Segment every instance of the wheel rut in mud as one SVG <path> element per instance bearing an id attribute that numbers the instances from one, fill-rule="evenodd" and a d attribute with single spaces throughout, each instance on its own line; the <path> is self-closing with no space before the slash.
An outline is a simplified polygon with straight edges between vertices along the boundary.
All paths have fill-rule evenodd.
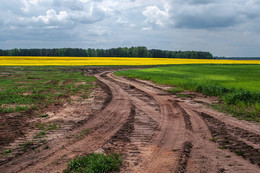
<path id="1" fill-rule="evenodd" d="M 208 126 L 213 138 L 211 139 L 214 141 L 219 144 L 221 148 L 230 150 L 232 152 L 236 153 L 237 155 L 249 160 L 251 163 L 256 164 L 260 167 L 260 148 L 255 148 L 249 144 L 248 145 L 248 141 L 258 145 L 259 146 L 260 139 L 260 135 L 241 129 L 237 127 L 234 127 L 230 125 L 228 126 L 223 122 L 222 122 L 203 112 L 198 113 L 203 117 L 205 121 Z"/>
<path id="2" fill-rule="evenodd" d="M 192 154 L 192 148 L 198 148 L 196 131 L 193 130 L 193 122 L 201 118 L 200 123 L 205 124 L 208 128 L 204 129 L 204 133 L 210 134 L 213 140 L 215 135 L 212 131 L 213 126 L 210 126 L 205 117 L 191 108 L 187 110 L 182 107 L 179 103 L 180 99 L 170 95 L 162 89 L 136 80 L 130 80 L 127 78 L 121 78 L 113 76 L 111 73 L 106 73 L 101 76 L 120 86 L 128 95 L 133 105 L 135 105 L 135 120 L 131 122 L 132 126 L 130 127 L 136 127 L 128 135 L 128 141 L 120 145 L 114 139 L 114 144 L 110 145 L 113 151 L 118 151 L 124 154 L 125 160 L 122 172 L 148 172 L 152 170 L 155 172 L 160 172 L 158 168 L 159 168 L 165 172 L 192 172 L 190 164 L 197 161 Z M 226 126 L 230 134 L 237 135 L 244 139 L 246 142 L 240 141 L 238 142 L 235 137 L 229 139 L 233 145 L 240 144 L 240 150 L 230 150 L 236 158 L 233 160 L 239 160 L 239 164 L 233 168 L 224 169 L 225 165 L 221 166 L 220 163 L 225 164 L 225 159 L 220 159 L 219 163 L 208 163 L 214 165 L 214 168 L 208 170 L 221 171 L 229 170 L 231 172 L 238 172 L 239 167 L 248 167 L 243 165 L 257 164 L 258 164 L 258 155 L 259 149 L 257 145 L 259 145 L 259 139 L 257 134 L 229 125 Z M 151 121 L 153 125 L 142 129 L 138 133 L 138 122 L 141 118 L 141 125 Z M 221 129 L 225 123 L 211 116 L 214 122 L 218 121 L 222 123 L 215 123 L 214 125 L 215 129 Z M 224 147 L 221 143 L 217 142 L 218 146 L 214 146 L 209 150 L 215 150 L 224 149 Z M 161 157 L 161 151 L 163 151 L 165 159 L 169 153 L 174 159 L 168 159 L 168 162 Z M 211 142 L 203 137 L 202 139 L 204 146 Z M 252 166 L 254 168 L 248 168 L 248 172 L 253 172 L 259 168 Z M 143 142 L 139 142 L 143 134 L 147 139 Z M 162 165 L 166 165 L 171 169 L 165 169 L 160 166 Z M 253 147 L 247 144 L 248 142 L 255 143 Z M 228 157 L 230 153 L 228 151 L 223 151 Z M 162 161 L 161 163 L 158 159 L 154 159 L 154 157 L 159 157 Z M 169 124 L 176 126 L 175 128 L 170 128 Z M 198 170 L 207 170 L 206 168 L 198 168 Z M 244 159 L 251 161 L 249 162 L 240 161 Z M 156 149 L 152 148 L 152 144 L 156 145 Z M 191 116 L 191 111 L 197 112 Z M 167 145 L 171 145 L 171 149 L 167 148 Z M 205 153 L 209 152 L 205 148 Z M 150 130 L 150 133 L 146 134 L 149 130 Z M 179 130 L 179 134 L 175 133 Z M 174 143 L 178 140 L 178 144 Z M 242 154 L 243 157 L 238 156 Z M 179 126 L 175 123 L 178 122 Z M 168 123 L 165 122 L 167 119 Z"/>
<path id="3" fill-rule="evenodd" d="M 142 90 L 133 85 L 119 81 L 111 76 L 111 74 L 105 73 L 100 76 L 120 86 L 128 95 L 135 109 L 134 120 L 126 123 L 125 127 L 129 127 L 129 122 L 134 129 L 130 133 L 123 127 L 116 136 L 108 144 L 103 147 L 109 150 L 119 151 L 124 154 L 124 163 L 122 172 L 148 172 L 151 170 L 158 172 L 163 170 L 166 172 L 170 172 L 174 171 L 179 161 L 179 157 L 184 149 L 181 145 L 186 141 L 180 136 L 179 132 L 176 136 L 173 136 L 176 132 L 173 127 L 174 124 L 167 120 L 173 119 L 177 120 L 175 123 L 183 124 L 185 120 L 183 121 L 182 111 L 180 108 L 176 111 L 171 101 L 164 99 L 165 95 L 161 90 L 157 95 L 156 91 L 150 91 Z M 185 169 L 189 155 L 186 155 L 185 159 L 180 165 Z M 115 139 L 121 139 L 120 135 L 124 137 L 126 133 L 130 136 L 124 138 L 130 140 L 122 142 Z M 180 141 L 175 142 L 179 135 Z M 185 128 L 184 125 L 178 129 Z M 178 147 L 178 152 L 174 151 Z"/>

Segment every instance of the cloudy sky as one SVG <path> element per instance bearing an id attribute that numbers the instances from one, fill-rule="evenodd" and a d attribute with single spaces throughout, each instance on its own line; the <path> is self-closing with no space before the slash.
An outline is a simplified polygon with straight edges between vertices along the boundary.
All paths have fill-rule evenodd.
<path id="1" fill-rule="evenodd" d="M 260 0 L 7 0 L 0 3 L 0 49 L 21 48 L 60 48 L 64 47 L 95 48 L 127 47 L 133 46 L 145 46 L 150 49 L 154 48 L 172 50 L 193 50 L 210 51 L 215 56 L 260 56 Z"/>

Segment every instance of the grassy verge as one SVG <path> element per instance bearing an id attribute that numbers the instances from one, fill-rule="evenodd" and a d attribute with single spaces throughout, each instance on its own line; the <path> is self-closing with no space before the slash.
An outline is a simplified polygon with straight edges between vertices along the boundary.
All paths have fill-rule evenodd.
<path id="1" fill-rule="evenodd" d="M 55 105 L 63 103 L 64 101 L 68 101 L 70 95 L 74 95 L 76 94 L 82 97 L 86 96 L 89 88 L 93 86 L 92 82 L 96 80 L 94 77 L 84 76 L 82 72 L 69 71 L 69 68 L 53 67 L 0 67 L 0 113 L 24 112 L 28 112 L 32 110 L 47 107 L 51 104 L 55 104 Z"/>
<path id="2" fill-rule="evenodd" d="M 224 104 L 216 105 L 215 107 L 233 114 L 233 115 L 242 119 L 260 122 L 260 74 L 260 65 L 175 65 L 175 66 L 152 68 L 148 69 L 134 70 L 120 71 L 116 72 L 116 75 L 120 75 L 152 81 L 158 84 L 162 84 L 171 85 L 177 87 L 172 92 L 177 93 L 185 89 L 202 93 L 208 96 L 218 96 Z"/>
<path id="3" fill-rule="evenodd" d="M 81 157 L 79 157 L 70 161 L 68 164 L 68 167 L 65 171 L 64 169 L 64 173 L 83 173 L 81 172 L 88 173 L 106 173 L 111 172 L 120 171 L 120 167 L 122 164 L 122 160 L 119 156 L 118 154 L 107 155 L 101 154 L 97 154 L 93 153 L 93 154 Z"/>

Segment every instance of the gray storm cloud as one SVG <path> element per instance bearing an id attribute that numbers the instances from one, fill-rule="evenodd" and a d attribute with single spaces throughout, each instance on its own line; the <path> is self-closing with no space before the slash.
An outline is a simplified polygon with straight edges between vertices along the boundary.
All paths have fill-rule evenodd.
<path id="1" fill-rule="evenodd" d="M 142 45 L 151 48 L 157 48 L 175 50 L 200 50 L 211 51 L 214 55 L 239 56 L 259 56 L 260 27 L 258 23 L 260 22 L 260 2 L 257 0 L 165 0 L 158 1 L 154 0 L 145 1 L 137 0 L 9 0 L 1 2 L 0 11 L 0 48 L 4 49 L 18 47 L 18 48 L 47 47 L 79 47 L 86 48 L 90 47 L 99 48 L 106 48 L 124 46 L 138 46 Z"/>

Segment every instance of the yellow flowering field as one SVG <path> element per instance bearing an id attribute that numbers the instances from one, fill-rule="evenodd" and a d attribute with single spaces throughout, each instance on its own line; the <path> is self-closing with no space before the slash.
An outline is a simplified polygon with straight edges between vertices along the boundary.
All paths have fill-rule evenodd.
<path id="1" fill-rule="evenodd" d="M 180 64 L 260 64 L 260 60 L 225 60 L 203 59 L 184 59 L 162 58 L 143 58 L 111 57 L 38 57 L 30 56 L 32 57 L 14 56 L 2 56 L 0 59 L 0 65 L 3 66 L 50 66 L 55 65 L 68 66 L 66 65 L 73 66 L 96 65 L 157 65 Z"/>

